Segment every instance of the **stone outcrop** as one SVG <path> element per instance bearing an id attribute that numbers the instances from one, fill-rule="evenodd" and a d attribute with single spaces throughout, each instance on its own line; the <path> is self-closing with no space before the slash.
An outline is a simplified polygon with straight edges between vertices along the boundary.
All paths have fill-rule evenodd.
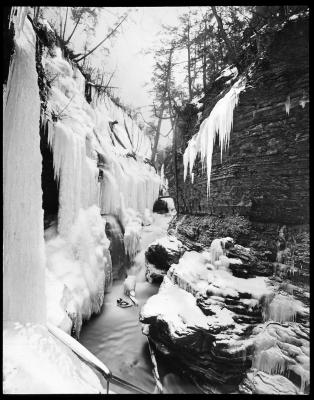
<path id="1" fill-rule="evenodd" d="M 146 278 L 149 282 L 161 283 L 163 279 L 171 265 L 179 262 L 179 259 L 186 249 L 178 239 L 173 236 L 169 235 L 151 243 L 145 252 Z"/>
<path id="2" fill-rule="evenodd" d="M 151 297 L 141 310 L 140 319 L 144 326 L 143 332 L 155 343 L 159 351 L 174 358 L 182 370 L 189 375 L 200 389 L 206 393 L 307 393 L 309 385 L 308 365 L 309 361 L 309 324 L 308 305 L 295 295 L 299 292 L 298 287 L 286 283 L 279 277 L 255 276 L 266 270 L 263 265 L 261 271 L 254 263 L 254 256 L 250 254 L 251 250 L 237 245 L 227 251 L 236 259 L 221 255 L 217 261 L 213 261 L 211 251 L 198 252 L 186 251 L 177 264 L 173 264 L 164 278 L 157 295 Z M 241 267 L 251 273 L 243 274 L 238 273 Z M 235 265 L 238 269 L 235 274 Z"/>

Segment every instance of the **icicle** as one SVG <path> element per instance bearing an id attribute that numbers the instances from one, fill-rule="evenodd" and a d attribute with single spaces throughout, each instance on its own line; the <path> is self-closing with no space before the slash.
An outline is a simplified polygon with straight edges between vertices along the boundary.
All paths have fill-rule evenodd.
<path id="1" fill-rule="evenodd" d="M 302 97 L 299 101 L 300 106 L 304 109 L 305 106 L 308 102 L 309 104 L 309 100 L 306 96 L 305 91 L 303 91 Z"/>
<path id="2" fill-rule="evenodd" d="M 184 169 L 184 181 L 186 178 L 188 166 L 191 175 L 197 152 L 201 153 L 202 170 L 203 169 L 205 157 L 206 158 L 207 170 L 207 194 L 209 197 L 210 191 L 210 181 L 212 160 L 212 156 L 216 133 L 219 137 L 219 143 L 221 151 L 221 162 L 222 160 L 222 152 L 228 148 L 230 140 L 230 134 L 233 123 L 233 112 L 238 102 L 240 92 L 245 90 L 246 78 L 241 78 L 236 82 L 225 96 L 217 102 L 209 116 L 201 124 L 199 132 L 191 138 L 186 149 L 183 157 Z"/>
<path id="3" fill-rule="evenodd" d="M 291 102 L 290 101 L 290 97 L 288 94 L 285 104 L 285 110 L 287 115 L 289 115 L 290 111 Z"/>
<path id="4" fill-rule="evenodd" d="M 293 296 L 288 296 L 278 295 L 266 306 L 266 310 L 264 310 L 264 320 L 269 320 L 276 321 L 282 323 L 289 321 L 295 321 L 297 313 L 300 312 L 302 313 L 303 308 L 301 304 L 298 300 L 294 299 Z"/>

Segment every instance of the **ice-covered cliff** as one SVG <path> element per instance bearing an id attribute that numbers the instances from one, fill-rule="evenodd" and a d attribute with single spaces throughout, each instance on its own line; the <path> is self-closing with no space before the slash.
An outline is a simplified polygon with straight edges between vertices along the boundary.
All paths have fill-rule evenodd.
<path id="1" fill-rule="evenodd" d="M 49 378 L 58 380 L 60 392 L 102 392 L 101 383 L 91 370 L 83 365 L 72 352 L 67 350 L 49 334 L 46 325 L 47 321 L 69 333 L 78 335 L 83 321 L 101 309 L 105 290 L 109 289 L 112 281 L 112 269 L 108 238 L 105 231 L 106 218 L 100 214 L 112 214 L 119 218 L 124 228 L 126 253 L 132 256 L 138 251 L 142 217 L 146 218 L 159 192 L 159 177 L 153 167 L 144 160 L 149 156 L 149 142 L 135 122 L 109 98 L 101 96 L 92 88 L 91 103 L 85 99 L 86 80 L 77 67 L 62 56 L 62 51 L 54 44 L 48 48 L 42 45 L 28 16 L 28 7 L 14 7 L 11 11 L 10 22 L 13 34 L 13 49 L 7 82 L 4 86 L 4 255 L 4 309 L 5 339 L 4 380 L 6 393 L 54 393 L 54 382 L 49 382 Z M 51 171 L 57 193 L 56 215 L 48 217 L 44 231 L 44 217 L 47 213 L 45 198 L 51 194 L 46 192 L 47 161 L 43 157 L 51 152 Z"/>

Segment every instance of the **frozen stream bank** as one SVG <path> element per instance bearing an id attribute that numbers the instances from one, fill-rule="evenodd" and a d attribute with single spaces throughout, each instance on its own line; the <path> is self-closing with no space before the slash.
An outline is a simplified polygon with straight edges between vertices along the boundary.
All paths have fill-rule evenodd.
<path id="1" fill-rule="evenodd" d="M 154 214 L 154 224 L 143 227 L 141 243 L 141 252 L 136 256 L 134 265 L 129 272 L 137 275 L 136 296 L 140 307 L 120 308 L 116 305 L 116 300 L 120 297 L 127 299 L 123 294 L 123 280 L 114 282 L 111 292 L 105 295 L 103 308 L 101 313 L 93 317 L 83 325 L 79 341 L 89 350 L 109 367 L 114 374 L 153 394 L 155 387 L 155 383 L 152 373 L 152 366 L 146 336 L 142 335 L 139 319 L 139 311 L 148 298 L 157 293 L 159 286 L 145 282 L 145 248 L 156 239 L 166 235 L 167 226 L 171 218 L 171 215 L 164 215 Z M 178 393 L 178 384 L 181 392 L 190 393 L 196 390 L 186 382 L 182 382 L 171 373 L 164 377 L 167 372 L 163 365 L 158 363 L 165 390 Z M 117 393 L 128 393 L 128 391 L 110 384 L 110 389 Z"/>

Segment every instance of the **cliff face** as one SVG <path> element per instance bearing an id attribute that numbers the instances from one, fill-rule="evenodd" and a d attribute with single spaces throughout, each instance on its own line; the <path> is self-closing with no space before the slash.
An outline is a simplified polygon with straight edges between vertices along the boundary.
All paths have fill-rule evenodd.
<path id="1" fill-rule="evenodd" d="M 182 157 L 188 140 L 198 131 L 197 114 L 198 110 L 189 104 L 180 116 L 177 135 L 177 163 L 178 193 L 176 193 L 175 177 L 173 164 L 169 164 L 166 170 L 171 195 L 178 201 L 177 207 L 180 214 L 227 216 L 237 214 L 248 217 L 252 223 L 269 223 L 293 225 L 309 223 L 309 117 L 308 90 L 309 85 L 308 44 L 308 19 L 299 19 L 287 23 L 280 32 L 275 33 L 263 58 L 254 68 L 246 86 L 246 90 L 240 94 L 239 103 L 234 112 L 234 122 L 229 148 L 223 155 L 221 164 L 219 147 L 217 141 L 214 147 L 211 178 L 210 197 L 207 198 L 206 190 L 207 180 L 206 171 L 202 172 L 201 165 L 198 157 L 193 170 L 195 176 L 193 185 L 189 176 L 184 184 L 183 179 L 183 164 Z M 222 85 L 218 82 L 212 86 L 203 100 L 204 105 L 201 121 L 208 117 L 213 107 L 221 96 Z"/>

